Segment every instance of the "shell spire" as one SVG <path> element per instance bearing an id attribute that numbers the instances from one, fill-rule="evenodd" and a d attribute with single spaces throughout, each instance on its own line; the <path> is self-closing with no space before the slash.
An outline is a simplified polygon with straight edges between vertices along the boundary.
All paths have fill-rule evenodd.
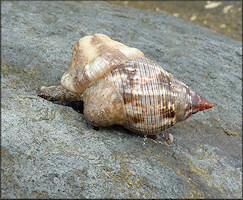
<path id="1" fill-rule="evenodd" d="M 187 85 L 175 78 L 171 78 L 171 83 L 173 86 L 173 97 L 175 108 L 176 117 L 176 121 L 182 121 L 186 119 L 191 116 L 191 115 L 203 110 L 208 109 L 213 107 L 213 104 L 208 101 L 197 94 L 193 91 L 189 89 Z"/>
<path id="2" fill-rule="evenodd" d="M 205 99 L 204 99 L 195 93 L 196 92 L 191 91 L 192 105 L 192 114 L 194 114 L 198 112 L 199 111 L 204 111 L 205 109 L 209 109 L 213 107 L 213 104 L 208 101 Z"/>

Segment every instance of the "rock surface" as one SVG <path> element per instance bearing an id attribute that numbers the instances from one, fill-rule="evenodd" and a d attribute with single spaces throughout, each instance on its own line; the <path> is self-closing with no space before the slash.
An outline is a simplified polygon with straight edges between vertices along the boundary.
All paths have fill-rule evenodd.
<path id="1" fill-rule="evenodd" d="M 2 111 L 1 142 L 1 192 L 2 198 L 242 198 L 242 127 L 242 43 L 184 21 L 150 11 L 138 11 L 134 9 L 115 6 L 104 2 L 17 2 L 3 1 L 2 6 L 2 23 L 1 104 Z M 72 58 L 71 53 L 72 47 L 79 38 L 92 33 L 105 33 L 113 39 L 142 50 L 147 57 L 156 62 L 190 87 L 194 91 L 214 104 L 214 109 L 199 113 L 169 129 L 174 136 L 174 144 L 163 141 L 159 143 L 134 134 L 118 126 L 103 128 L 96 130 L 86 122 L 84 116 L 70 107 L 56 104 L 39 98 L 36 94 L 40 86 L 58 85 L 62 75 L 68 68 Z"/>

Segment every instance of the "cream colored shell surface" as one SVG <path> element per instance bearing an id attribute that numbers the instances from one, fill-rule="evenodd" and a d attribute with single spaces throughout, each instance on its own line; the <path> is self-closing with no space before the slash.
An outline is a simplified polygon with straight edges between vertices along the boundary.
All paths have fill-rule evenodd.
<path id="1" fill-rule="evenodd" d="M 102 78 L 108 73 L 114 69 L 118 66 L 132 59 L 137 58 L 144 58 L 144 54 L 138 49 L 129 47 L 119 42 L 115 41 L 111 39 L 107 36 L 103 34 L 92 34 L 94 35 L 89 35 L 82 38 L 74 45 L 72 53 L 73 57 L 71 65 L 67 72 L 63 75 L 61 81 L 61 85 L 68 90 L 75 93 L 82 93 L 84 90 L 92 85 Z"/>

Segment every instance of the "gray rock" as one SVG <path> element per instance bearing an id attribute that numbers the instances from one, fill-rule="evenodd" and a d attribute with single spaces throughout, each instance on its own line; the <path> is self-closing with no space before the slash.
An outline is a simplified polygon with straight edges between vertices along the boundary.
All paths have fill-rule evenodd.
<path id="1" fill-rule="evenodd" d="M 1 190 L 2 198 L 242 198 L 242 141 L 241 137 L 242 115 L 241 89 L 242 85 L 242 43 L 177 18 L 166 16 L 161 12 L 143 11 L 111 5 L 105 2 L 48 2 L 2 1 L 2 44 L 1 48 L 2 58 L 2 99 L 1 103 L 2 113 L 1 153 L 2 159 L 1 167 L 2 185 Z M 197 114 L 170 129 L 175 141 L 172 145 L 164 141 L 159 142 L 136 135 L 119 126 L 95 129 L 86 122 L 84 116 L 70 107 L 49 102 L 35 95 L 41 86 L 59 85 L 62 74 L 67 70 L 72 59 L 71 50 L 76 41 L 82 37 L 93 33 L 103 33 L 125 44 L 141 49 L 148 58 L 156 62 L 186 84 L 193 90 L 214 104 L 214 108 Z"/>

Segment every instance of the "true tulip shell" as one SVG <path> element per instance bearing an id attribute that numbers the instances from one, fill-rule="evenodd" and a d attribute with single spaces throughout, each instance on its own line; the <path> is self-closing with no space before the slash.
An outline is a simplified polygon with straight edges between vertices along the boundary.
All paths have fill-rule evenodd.
<path id="1" fill-rule="evenodd" d="M 82 38 L 74 45 L 73 52 L 73 59 L 70 67 L 61 80 L 61 86 L 42 87 L 38 95 L 49 100 L 76 101 L 84 101 L 84 115 L 88 122 L 95 126 L 110 126 L 115 124 L 121 125 L 135 133 L 146 135 L 155 135 L 161 133 L 168 140 L 172 140 L 172 135 L 163 134 L 164 131 L 179 121 L 183 121 L 193 114 L 213 107 L 213 104 L 204 99 L 191 90 L 183 83 L 164 70 L 158 65 L 145 57 L 143 53 L 138 49 L 129 47 L 119 42 L 112 40 L 107 36 L 102 34 L 94 34 Z"/>

